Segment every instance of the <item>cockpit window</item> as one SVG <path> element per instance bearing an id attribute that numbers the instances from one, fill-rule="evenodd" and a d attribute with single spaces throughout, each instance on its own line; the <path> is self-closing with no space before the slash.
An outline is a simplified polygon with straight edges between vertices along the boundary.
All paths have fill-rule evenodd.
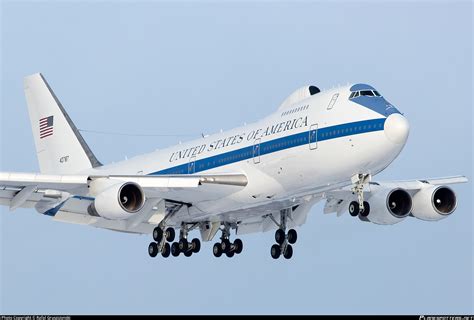
<path id="1" fill-rule="evenodd" d="M 360 95 L 365 96 L 374 96 L 374 93 L 372 91 L 368 90 L 362 90 L 361 92 L 360 90 Z"/>
<path id="2" fill-rule="evenodd" d="M 349 95 L 349 99 L 352 99 L 360 96 L 377 97 L 381 97 L 381 95 L 375 90 L 362 90 L 358 91 L 352 92 L 350 96 Z"/>

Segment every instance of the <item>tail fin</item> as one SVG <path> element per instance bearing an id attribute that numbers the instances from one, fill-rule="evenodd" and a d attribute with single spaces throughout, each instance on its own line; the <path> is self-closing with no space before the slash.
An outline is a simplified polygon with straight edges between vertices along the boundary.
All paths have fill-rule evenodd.
<path id="1" fill-rule="evenodd" d="M 40 73 L 28 76 L 24 78 L 24 87 L 32 129 L 36 147 L 37 155 L 41 172 L 51 174 L 71 174 L 102 165 L 97 159 L 92 152 L 46 81 Z"/>

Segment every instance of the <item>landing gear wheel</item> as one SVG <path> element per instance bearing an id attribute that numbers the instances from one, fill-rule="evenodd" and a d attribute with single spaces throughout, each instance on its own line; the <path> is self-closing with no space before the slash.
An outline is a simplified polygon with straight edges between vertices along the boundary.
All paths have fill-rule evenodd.
<path id="1" fill-rule="evenodd" d="M 243 248 L 243 241 L 242 243 L 241 239 L 236 239 L 233 244 L 234 246 L 234 250 L 236 254 L 240 254 L 242 252 Z"/>
<path id="2" fill-rule="evenodd" d="M 179 244 L 176 242 L 174 242 L 171 246 L 171 254 L 175 257 L 179 256 L 179 255 L 181 251 L 179 247 Z"/>
<path id="3" fill-rule="evenodd" d="M 284 258 L 289 259 L 291 258 L 293 254 L 293 250 L 291 245 L 287 245 L 285 250 L 284 255 L 283 253 Z"/>
<path id="4" fill-rule="evenodd" d="M 369 215 L 370 211 L 370 206 L 368 202 L 364 201 L 364 209 L 361 213 L 360 211 L 360 216 L 365 217 L 367 217 Z"/>
<path id="5" fill-rule="evenodd" d="M 351 216 L 356 217 L 359 213 L 359 206 L 358 202 L 354 201 L 352 201 L 349 206 L 349 212 Z"/>
<path id="6" fill-rule="evenodd" d="M 275 240 L 278 244 L 282 245 L 285 240 L 285 233 L 283 229 L 277 229 L 275 233 Z"/>
<path id="7" fill-rule="evenodd" d="M 221 243 L 221 248 L 223 250 L 221 251 L 225 253 L 231 249 L 231 244 L 229 240 L 227 239 L 223 239 Z"/>
<path id="8" fill-rule="evenodd" d="M 274 244 L 271 248 L 271 255 L 273 259 L 277 259 L 279 258 L 281 254 L 281 250 L 280 245 Z"/>
<path id="9" fill-rule="evenodd" d="M 194 252 L 190 249 L 188 249 L 188 250 L 184 252 L 184 254 L 186 257 L 190 257 L 193 253 Z"/>
<path id="10" fill-rule="evenodd" d="M 296 243 L 297 239 L 297 234 L 296 230 L 292 229 L 291 228 L 288 232 L 287 236 L 288 240 L 289 243 L 292 244 Z"/>
<path id="11" fill-rule="evenodd" d="M 165 243 L 163 249 L 161 253 L 164 258 L 170 257 L 169 256 L 171 252 L 170 244 L 169 243 Z"/>
<path id="12" fill-rule="evenodd" d="M 226 255 L 226 256 L 230 258 L 234 256 L 235 252 L 236 251 L 229 250 L 225 253 Z"/>
<path id="13" fill-rule="evenodd" d="M 221 243 L 215 243 L 213 246 L 213 253 L 215 257 L 219 257 L 221 256 L 223 252 L 222 253 Z"/>
<path id="14" fill-rule="evenodd" d="M 149 244 L 148 251 L 149 255 L 152 257 L 156 257 L 158 253 L 158 247 L 156 242 L 152 242 Z"/>
<path id="15" fill-rule="evenodd" d="M 182 252 L 186 252 L 188 248 L 188 244 L 187 239 L 181 238 L 178 243 L 180 251 Z"/>
<path id="16" fill-rule="evenodd" d="M 165 235 L 166 241 L 170 242 L 174 241 L 175 237 L 175 232 L 174 228 L 170 227 L 166 229 Z"/>
<path id="17" fill-rule="evenodd" d="M 163 234 L 163 230 L 159 227 L 155 227 L 153 231 L 153 239 L 157 242 L 161 242 Z"/>
<path id="18" fill-rule="evenodd" d="M 192 249 L 193 247 L 192 251 L 195 253 L 198 253 L 200 251 L 201 245 L 200 240 L 196 238 L 194 238 L 191 243 Z"/>

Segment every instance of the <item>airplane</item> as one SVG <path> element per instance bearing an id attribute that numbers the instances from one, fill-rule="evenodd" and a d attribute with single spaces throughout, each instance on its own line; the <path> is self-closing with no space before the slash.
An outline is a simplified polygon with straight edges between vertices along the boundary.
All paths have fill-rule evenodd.
<path id="1" fill-rule="evenodd" d="M 297 227 L 304 224 L 312 207 L 319 201 L 325 201 L 324 214 L 335 213 L 338 217 L 347 212 L 361 221 L 382 225 L 392 225 L 411 217 L 429 221 L 438 221 L 452 214 L 457 206 L 457 196 L 448 185 L 467 182 L 466 176 L 394 181 L 374 181 L 373 177 L 388 167 L 401 152 L 408 138 L 409 126 L 407 118 L 371 85 L 359 83 L 323 91 L 312 85 L 301 87 L 285 99 L 275 112 L 256 122 L 116 163 L 104 165 L 94 155 L 42 74 L 37 73 L 24 78 L 24 88 L 39 165 L 40 173 L 0 172 L 0 204 L 14 210 L 19 207 L 30 208 L 57 221 L 80 224 L 122 232 L 151 235 L 153 240 L 148 247 L 148 254 L 154 258 L 160 253 L 164 257 L 183 255 L 187 257 L 200 251 L 202 242 L 210 242 L 220 233 L 212 248 L 213 255 L 231 257 L 242 252 L 244 243 L 238 237 L 231 242 L 231 232 L 238 236 L 251 233 L 275 231 L 275 242 L 270 248 L 270 257 L 291 259 L 297 238 Z M 189 232 L 199 230 L 201 236 L 190 241 Z"/>

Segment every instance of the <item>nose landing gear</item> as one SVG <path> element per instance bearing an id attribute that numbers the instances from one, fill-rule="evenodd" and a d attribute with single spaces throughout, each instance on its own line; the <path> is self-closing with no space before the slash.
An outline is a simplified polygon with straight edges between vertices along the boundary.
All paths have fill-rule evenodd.
<path id="1" fill-rule="evenodd" d="M 349 206 L 349 211 L 350 215 L 355 217 L 359 215 L 359 216 L 363 217 L 367 217 L 369 215 L 370 211 L 370 206 L 368 202 L 364 201 L 363 204 L 363 208 L 361 211 L 360 208 L 359 203 L 355 201 L 352 201 Z"/>
<path id="2" fill-rule="evenodd" d="M 371 178 L 371 174 L 358 174 L 353 176 L 351 180 L 354 185 L 352 189 L 351 189 L 353 194 L 357 194 L 357 201 L 352 201 L 349 205 L 349 212 L 351 216 L 358 216 L 362 218 L 366 218 L 370 212 L 370 206 L 368 202 L 364 201 L 364 185 L 370 182 Z"/>

